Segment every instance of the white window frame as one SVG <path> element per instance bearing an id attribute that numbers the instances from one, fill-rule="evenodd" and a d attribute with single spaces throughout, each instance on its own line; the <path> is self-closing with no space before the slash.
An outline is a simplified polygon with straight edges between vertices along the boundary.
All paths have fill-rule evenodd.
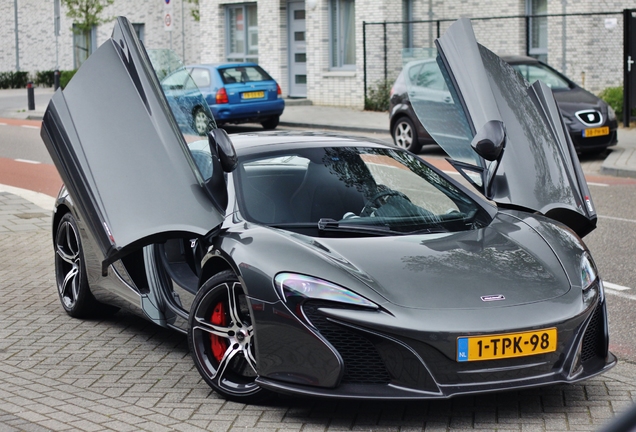
<path id="1" fill-rule="evenodd" d="M 329 38 L 330 70 L 355 70 L 356 62 L 355 11 L 355 0 L 329 0 Z M 347 24 L 345 15 L 347 3 L 352 7 L 353 18 Z M 345 54 L 346 48 L 353 49 L 353 63 L 345 63 L 347 55 Z M 350 30 L 350 40 L 346 41 L 345 33 Z M 353 43 L 352 47 L 345 47 L 346 42 Z M 348 24 L 354 26 L 350 29 L 348 28 Z"/>
<path id="2" fill-rule="evenodd" d="M 87 40 L 88 42 L 88 47 L 84 47 L 79 44 L 78 38 L 85 38 L 85 33 L 81 34 L 78 34 L 73 31 L 73 46 L 74 68 L 78 69 L 85 60 L 94 52 L 96 45 L 96 26 L 93 26 L 90 31 L 90 34 Z M 82 58 L 79 54 L 79 50 L 86 50 L 86 57 Z M 73 27 L 75 31 L 75 23 Z"/>
<path id="3" fill-rule="evenodd" d="M 548 0 L 526 0 L 526 13 L 530 16 L 528 23 L 529 28 L 528 31 L 528 52 L 529 56 L 536 58 L 547 63 L 548 51 L 548 18 L 533 18 L 532 15 L 537 15 L 536 10 L 538 6 L 537 3 L 541 2 L 545 2 L 545 12 L 547 15 Z M 545 46 L 534 46 L 535 36 L 537 36 L 539 40 L 543 39 L 545 42 Z M 545 34 L 536 34 L 535 31 L 539 32 Z"/>
<path id="4" fill-rule="evenodd" d="M 258 63 L 258 11 L 256 3 L 240 3 L 225 6 L 225 55 L 227 62 L 251 62 Z M 243 15 L 243 28 L 242 32 L 243 42 L 243 52 L 231 52 L 231 39 L 230 34 L 233 24 L 231 21 L 231 10 L 241 10 Z M 256 26 L 249 26 L 249 19 L 252 18 L 252 14 L 256 14 Z M 256 53 L 250 53 L 248 47 L 255 47 Z"/>

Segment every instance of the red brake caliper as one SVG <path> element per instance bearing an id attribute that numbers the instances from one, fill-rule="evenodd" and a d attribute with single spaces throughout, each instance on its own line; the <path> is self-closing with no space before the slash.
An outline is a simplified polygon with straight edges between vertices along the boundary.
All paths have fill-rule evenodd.
<path id="1" fill-rule="evenodd" d="M 219 336 L 215 335 L 210 335 L 211 345 L 212 351 L 214 356 L 217 361 L 221 361 L 228 347 L 227 340 Z M 211 318 L 211 323 L 215 325 L 223 326 L 227 326 L 227 320 L 225 312 L 225 308 L 222 302 L 218 302 L 214 308 Z"/>

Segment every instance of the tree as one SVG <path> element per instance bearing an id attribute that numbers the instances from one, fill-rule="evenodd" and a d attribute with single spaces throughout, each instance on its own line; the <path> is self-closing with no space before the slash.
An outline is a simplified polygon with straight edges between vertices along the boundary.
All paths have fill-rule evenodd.
<path id="1" fill-rule="evenodd" d="M 195 5 L 190 9 L 191 14 L 195 21 L 199 22 L 200 20 L 199 1 L 200 0 L 186 0 L 189 4 Z"/>
<path id="2" fill-rule="evenodd" d="M 75 42 L 76 57 L 78 66 L 90 55 L 91 37 L 91 32 L 94 27 L 106 22 L 111 21 L 113 17 L 102 18 L 101 15 L 105 7 L 113 4 L 114 0 L 62 0 L 62 4 L 66 7 L 66 15 L 73 20 L 73 25 L 72 30 L 74 34 L 82 37 L 80 43 Z"/>

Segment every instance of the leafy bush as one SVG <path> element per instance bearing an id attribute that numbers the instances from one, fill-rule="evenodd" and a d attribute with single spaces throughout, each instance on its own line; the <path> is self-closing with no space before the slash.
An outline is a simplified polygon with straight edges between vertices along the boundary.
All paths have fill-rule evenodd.
<path id="1" fill-rule="evenodd" d="M 40 71 L 36 72 L 34 82 L 36 85 L 40 85 L 46 87 L 52 87 L 54 84 L 54 70 L 47 70 L 45 71 Z"/>
<path id="2" fill-rule="evenodd" d="M 63 70 L 65 71 L 61 71 L 60 80 L 60 87 L 65 88 L 68 83 L 74 75 L 75 74 L 77 70 Z"/>
<path id="3" fill-rule="evenodd" d="M 616 113 L 617 118 L 621 120 L 623 113 L 623 86 L 616 87 L 609 87 L 601 91 L 598 96 L 612 107 Z"/>
<path id="4" fill-rule="evenodd" d="M 28 80 L 28 72 L 23 71 L 19 71 L 15 72 L 12 71 L 8 72 L 0 72 L 0 88 L 4 89 L 13 88 L 22 88 L 26 87 Z"/>
<path id="5" fill-rule="evenodd" d="M 388 111 L 389 108 L 390 92 L 392 85 L 391 81 L 386 80 L 376 83 L 375 87 L 369 89 L 367 97 L 365 99 L 365 110 L 378 111 Z"/>

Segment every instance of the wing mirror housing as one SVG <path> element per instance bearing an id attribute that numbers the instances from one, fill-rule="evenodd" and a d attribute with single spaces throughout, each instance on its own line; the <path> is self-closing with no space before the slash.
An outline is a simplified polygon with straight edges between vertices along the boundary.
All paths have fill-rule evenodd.
<path id="1" fill-rule="evenodd" d="M 234 147 L 226 131 L 222 129 L 212 129 L 208 134 L 208 142 L 211 155 L 212 171 L 212 175 L 205 181 L 204 186 L 212 202 L 221 212 L 225 212 L 228 204 L 228 197 L 226 173 L 232 172 L 238 166 L 238 158 Z"/>
<path id="2" fill-rule="evenodd" d="M 506 134 L 503 122 L 496 120 L 492 120 L 483 125 L 483 126 L 476 134 L 471 142 L 471 146 L 479 156 L 489 161 L 494 161 L 498 160 L 502 153 L 506 143 Z"/>
<path id="3" fill-rule="evenodd" d="M 224 172 L 232 172 L 237 167 L 238 161 L 236 152 L 232 142 L 227 133 L 224 129 L 217 128 L 212 130 L 208 134 L 208 139 L 212 155 L 216 155 L 219 160 L 221 167 Z"/>

